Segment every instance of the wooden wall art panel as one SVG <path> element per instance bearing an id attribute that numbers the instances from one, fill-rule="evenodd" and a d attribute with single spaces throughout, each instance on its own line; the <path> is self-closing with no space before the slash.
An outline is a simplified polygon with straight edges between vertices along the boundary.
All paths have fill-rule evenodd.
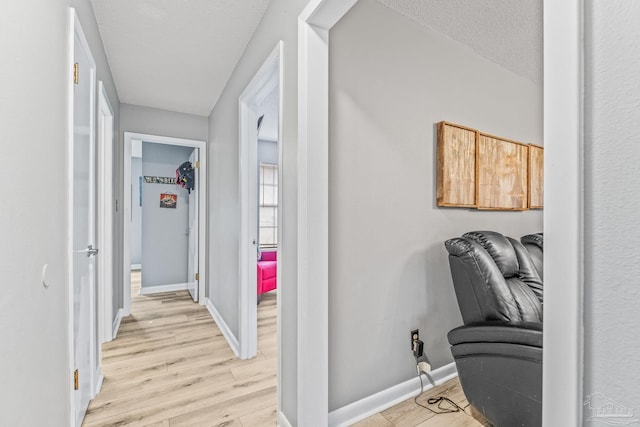
<path id="1" fill-rule="evenodd" d="M 534 209 L 539 209 L 543 208 L 544 202 L 544 151 L 543 147 L 533 145 L 529 145 L 529 208 Z"/>
<path id="2" fill-rule="evenodd" d="M 476 130 L 445 122 L 439 122 L 438 127 L 437 150 L 437 206 L 476 207 Z"/>
<path id="3" fill-rule="evenodd" d="M 476 197 L 478 209 L 511 210 L 527 210 L 529 201 L 528 196 L 528 153 L 529 149 L 528 145 L 523 144 L 480 133 L 479 132 L 477 148 L 477 193 Z"/>

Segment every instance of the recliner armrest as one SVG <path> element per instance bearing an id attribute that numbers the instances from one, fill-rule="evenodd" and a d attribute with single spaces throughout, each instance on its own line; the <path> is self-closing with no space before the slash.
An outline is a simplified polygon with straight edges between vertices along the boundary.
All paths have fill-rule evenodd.
<path id="1" fill-rule="evenodd" d="M 504 343 L 530 346 L 542 348 L 542 323 L 538 322 L 513 322 L 488 321 L 473 323 L 461 326 L 452 330 L 448 334 L 448 340 L 451 345 L 455 345 L 463 343 Z"/>

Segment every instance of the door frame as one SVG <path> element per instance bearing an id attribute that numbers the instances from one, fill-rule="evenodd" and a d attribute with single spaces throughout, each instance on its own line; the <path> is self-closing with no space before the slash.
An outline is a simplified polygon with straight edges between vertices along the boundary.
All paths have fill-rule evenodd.
<path id="1" fill-rule="evenodd" d="M 192 222 L 191 224 L 192 212 L 194 212 L 194 228 L 198 229 L 199 221 L 199 200 L 200 186 L 196 184 L 189 194 L 187 198 L 189 202 L 188 221 L 188 231 L 187 254 L 189 254 L 191 249 L 192 235 L 197 239 L 196 246 L 199 244 L 200 239 L 196 230 L 196 233 L 191 233 Z M 195 280 L 199 270 L 199 259 L 191 265 L 192 259 L 187 259 L 187 289 L 192 297 L 190 283 Z M 200 154 L 199 150 L 194 157 L 195 148 L 189 156 L 188 161 L 191 162 L 199 162 Z M 201 298 L 200 291 L 199 280 L 198 283 L 194 288 L 194 292 L 196 295 L 194 302 L 199 302 Z M 191 203 L 195 205 L 196 209 L 192 209 Z M 197 181 L 201 180 L 200 179 L 199 173 Z M 199 251 L 198 247 L 194 248 Z"/>
<path id="2" fill-rule="evenodd" d="M 297 413 L 299 425 L 328 425 L 328 275 L 329 271 L 328 258 L 329 230 L 328 191 L 329 79 L 329 31 L 359 0 L 312 0 L 300 15 L 298 30 L 298 251 L 298 326 L 297 347 L 298 351 L 297 384 L 298 400 Z"/>
<path id="3" fill-rule="evenodd" d="M 583 0 L 552 1 L 543 0 L 544 109 L 545 181 L 554 185 L 545 185 L 544 231 L 545 235 L 544 261 L 545 289 L 543 349 L 543 425 L 582 425 L 584 405 L 583 398 L 583 345 L 584 223 L 583 218 L 584 206 L 583 131 L 584 91 L 583 64 L 584 33 L 583 26 Z"/>
<path id="4" fill-rule="evenodd" d="M 195 184 L 199 186 L 198 196 L 199 200 L 198 223 L 198 262 L 199 268 L 198 301 L 199 305 L 205 305 L 207 269 L 207 220 L 206 211 L 208 198 L 207 193 L 207 145 L 206 141 L 129 132 L 124 132 L 124 150 L 123 181 L 124 192 L 123 207 L 124 220 L 123 231 L 123 293 L 123 316 L 131 315 L 131 255 L 130 251 L 132 203 L 131 198 L 132 191 L 131 186 L 131 148 L 133 139 L 151 143 L 198 148 L 200 165 L 198 182 Z"/>
<path id="5" fill-rule="evenodd" d="M 279 89 L 278 146 L 278 160 L 282 164 L 282 134 L 283 42 L 280 40 L 239 97 L 238 103 L 239 113 L 239 184 L 240 210 L 239 253 L 238 275 L 239 279 L 239 317 L 238 356 L 242 359 L 248 359 L 257 355 L 257 319 L 256 256 L 259 244 L 257 235 L 258 213 L 258 187 L 257 106 L 277 85 Z M 282 221 L 282 167 L 278 167 L 278 208 L 277 219 L 278 235 L 277 260 L 281 263 Z M 277 291 L 277 315 L 280 319 L 281 293 Z M 280 283 L 280 275 L 281 267 L 279 266 L 276 280 Z M 280 344 L 280 330 L 278 326 L 277 341 Z M 278 367 L 278 379 L 280 372 Z"/>
<path id="6" fill-rule="evenodd" d="M 98 174 L 98 243 L 101 253 L 98 262 L 98 281 L 97 285 L 98 295 L 99 344 L 113 340 L 113 223 L 114 218 L 113 203 L 113 147 L 115 135 L 114 130 L 114 112 L 103 82 L 99 80 L 98 87 L 97 119 L 98 123 Z M 100 345 L 99 362 L 101 364 L 101 347 Z"/>
<path id="7" fill-rule="evenodd" d="M 583 0 L 560 2 L 544 0 L 544 141 L 554 141 L 545 146 L 545 180 L 555 184 L 545 186 L 544 226 L 547 243 L 544 254 L 546 287 L 544 313 L 546 326 L 544 336 L 543 385 L 543 425 L 580 425 L 582 420 L 583 328 L 583 220 L 583 120 Z M 327 425 L 328 391 L 328 157 L 329 31 L 359 0 L 311 0 L 299 17 L 298 52 L 298 363 L 297 371 L 298 421 L 301 425 Z"/>
<path id="8" fill-rule="evenodd" d="M 74 227 L 73 208 L 73 188 L 74 170 L 73 166 L 74 142 L 74 89 L 75 85 L 72 79 L 74 67 L 75 38 L 78 37 L 81 48 L 85 51 L 90 67 L 90 86 L 89 139 L 95 156 L 96 83 L 97 67 L 91 49 L 74 8 L 69 8 L 68 59 L 69 80 L 67 88 L 68 92 L 67 109 L 68 118 L 67 122 L 68 130 L 67 158 L 68 164 L 67 176 L 68 184 L 67 214 L 68 228 L 67 244 L 69 281 L 68 286 L 68 306 L 69 368 L 70 426 L 76 426 L 75 392 L 73 379 L 76 364 L 74 342 L 74 311 L 73 244 L 73 231 Z M 90 401 L 96 396 L 102 382 L 101 364 L 97 357 L 101 348 L 96 335 L 97 330 L 96 301 L 96 294 L 97 276 L 94 269 L 94 285 L 89 292 L 89 336 L 90 358 L 89 362 L 90 388 Z M 95 190 L 97 172 L 94 165 L 91 182 Z M 94 228 L 96 223 L 94 218 Z"/>

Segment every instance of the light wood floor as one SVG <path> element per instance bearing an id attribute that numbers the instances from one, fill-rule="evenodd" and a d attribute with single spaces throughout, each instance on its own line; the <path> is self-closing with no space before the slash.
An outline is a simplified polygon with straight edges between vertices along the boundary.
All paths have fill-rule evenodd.
<path id="1" fill-rule="evenodd" d="M 429 405 L 427 401 L 430 397 L 444 396 L 450 399 L 463 408 L 464 412 L 447 413 L 438 415 L 416 404 L 413 398 L 405 401 L 382 412 L 355 424 L 354 427 L 466 427 L 491 426 L 481 415 L 469 407 L 457 377 L 439 386 L 425 392 L 417 398 L 419 403 L 438 411 L 437 405 Z M 442 407 L 450 407 L 444 403 Z"/>
<path id="2" fill-rule="evenodd" d="M 83 426 L 210 426 L 227 427 L 274 426 L 276 422 L 276 295 L 273 291 L 263 295 L 258 311 L 258 356 L 248 361 L 238 360 L 229 348 L 206 308 L 193 302 L 186 291 L 139 296 L 140 273 L 132 276 L 132 315 L 123 320 L 116 340 L 103 345 L 103 372 L 105 377 L 101 392 L 90 404 Z"/>
<path id="3" fill-rule="evenodd" d="M 205 307 L 193 303 L 186 291 L 143 296 L 139 295 L 140 274 L 135 272 L 132 276 L 132 315 L 123 319 L 117 339 L 103 346 L 103 371 L 105 378 L 100 394 L 90 404 L 83 426 L 134 426 L 259 427 L 276 425 L 276 295 L 273 291 L 263 295 L 258 311 L 258 357 L 248 361 L 237 360 Z M 417 405 L 410 399 L 356 424 L 355 427 L 424 427 L 431 426 L 474 427 L 486 425 L 481 416 L 466 408 L 465 412 L 437 415 Z M 417 399 L 426 406 L 428 397 L 445 395 L 463 407 L 468 404 L 456 378 L 425 393 Z"/>

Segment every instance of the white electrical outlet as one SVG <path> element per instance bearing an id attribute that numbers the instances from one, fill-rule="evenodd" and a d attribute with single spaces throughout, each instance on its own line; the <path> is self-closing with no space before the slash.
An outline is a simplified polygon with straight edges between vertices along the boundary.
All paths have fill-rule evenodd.
<path id="1" fill-rule="evenodd" d="M 421 373 L 429 374 L 431 371 L 431 365 L 427 362 L 422 361 L 418 363 L 418 368 Z"/>

